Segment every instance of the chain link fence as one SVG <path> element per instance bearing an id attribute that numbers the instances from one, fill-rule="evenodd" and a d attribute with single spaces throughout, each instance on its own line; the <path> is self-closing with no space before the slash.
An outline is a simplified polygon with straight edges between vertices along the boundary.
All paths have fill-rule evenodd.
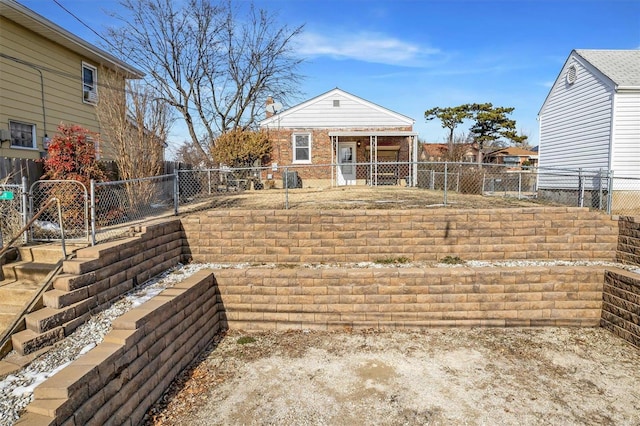
<path id="1" fill-rule="evenodd" d="M 176 213 L 177 206 L 175 197 L 177 193 L 175 175 L 162 175 L 162 176 L 120 181 L 93 183 L 91 187 L 91 232 L 93 241 L 109 239 L 120 236 L 132 224 L 143 220 L 160 217 Z"/>
<path id="2" fill-rule="evenodd" d="M 16 184 L 0 184 L 0 247 L 4 246 L 4 243 L 9 243 L 13 238 L 17 237 L 26 222 L 25 218 L 27 213 L 27 207 L 25 203 L 26 185 L 26 177 L 22 185 Z M 26 238 L 22 238 L 21 243 L 26 242 Z"/>
<path id="3" fill-rule="evenodd" d="M 612 173 L 605 170 L 542 169 L 491 164 L 421 162 L 417 163 L 385 162 L 376 164 L 368 163 L 357 163 L 326 165 L 299 165 L 276 168 L 185 170 L 179 171 L 180 208 L 199 205 L 204 208 L 378 208 L 385 204 L 393 204 L 394 197 L 389 197 L 389 190 L 397 190 L 395 199 L 408 199 L 405 207 L 414 208 L 441 205 L 492 206 L 496 199 L 515 199 L 532 203 L 588 207 L 613 214 L 640 214 L 640 179 L 613 177 Z M 362 188 L 377 188 L 380 199 L 367 203 L 360 199 L 362 191 L 352 191 L 353 199 L 342 196 L 333 200 L 324 193 L 332 189 L 348 191 L 351 186 Z M 471 195 L 483 196 L 485 203 L 467 203 Z"/>
<path id="4" fill-rule="evenodd" d="M 492 208 L 542 204 L 549 205 L 583 206 L 613 214 L 640 215 L 640 178 L 616 176 L 608 170 L 570 170 L 508 167 L 494 164 L 454 163 L 417 163 L 385 162 L 324 165 L 301 165 L 282 167 L 226 168 L 195 170 L 175 170 L 173 174 L 123 181 L 93 183 L 89 189 L 75 181 L 37 181 L 26 191 L 26 184 L 1 186 L 0 207 L 3 240 L 7 241 L 53 197 L 59 200 L 61 209 L 58 213 L 56 204 L 49 205 L 29 229 L 28 236 L 32 241 L 48 241 L 61 239 L 63 229 L 65 238 L 94 243 L 122 236 L 132 224 L 153 218 L 206 209 L 348 209 L 425 208 L 443 206 L 462 208 Z"/>
<path id="5" fill-rule="evenodd" d="M 33 216 L 42 211 L 39 217 L 31 226 L 29 230 L 29 238 L 33 241 L 55 241 L 63 239 L 84 241 L 88 241 L 88 194 L 87 189 L 81 182 L 69 180 L 44 180 L 34 182 L 30 189 L 30 215 Z M 48 202 L 54 197 L 58 202 L 52 203 Z"/>

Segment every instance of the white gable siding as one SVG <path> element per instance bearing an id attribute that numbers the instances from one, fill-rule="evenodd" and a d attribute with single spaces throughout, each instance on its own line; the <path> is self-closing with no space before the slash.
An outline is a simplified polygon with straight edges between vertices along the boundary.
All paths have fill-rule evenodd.
<path id="1" fill-rule="evenodd" d="M 616 176 L 622 176 L 640 178 L 640 92 L 626 93 L 617 93 L 614 104 L 614 126 L 613 131 L 614 137 L 612 157 L 612 169 Z"/>
<path id="2" fill-rule="evenodd" d="M 582 64 L 574 58 L 570 58 L 557 79 L 540 113 L 540 139 L 539 168 L 588 169 L 608 169 L 612 122 L 612 106 L 613 88 L 591 69 Z M 567 84 L 565 77 L 567 68 L 574 64 L 577 69 L 577 81 L 572 85 Z M 540 188 L 559 186 L 555 178 L 553 184 L 542 175 L 539 182 Z"/>
<path id="3" fill-rule="evenodd" d="M 326 129 L 363 128 L 384 128 L 412 126 L 412 123 L 407 119 L 402 119 L 384 108 L 375 106 L 338 92 L 333 92 L 330 96 L 322 97 L 315 101 L 300 105 L 288 114 L 282 114 L 279 119 L 269 124 L 270 128 L 275 125 L 281 128 L 308 129 L 320 128 Z M 334 106 L 334 101 L 338 101 L 339 106 Z"/>

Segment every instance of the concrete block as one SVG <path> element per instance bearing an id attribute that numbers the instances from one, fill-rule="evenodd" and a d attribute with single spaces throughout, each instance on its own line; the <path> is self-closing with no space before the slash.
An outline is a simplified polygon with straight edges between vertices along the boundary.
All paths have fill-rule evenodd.
<path id="1" fill-rule="evenodd" d="M 16 426 L 55 426 L 57 425 L 55 417 L 47 416 L 49 415 L 38 414 L 31 412 L 27 412 L 22 414 L 18 420 L 13 424 Z"/>

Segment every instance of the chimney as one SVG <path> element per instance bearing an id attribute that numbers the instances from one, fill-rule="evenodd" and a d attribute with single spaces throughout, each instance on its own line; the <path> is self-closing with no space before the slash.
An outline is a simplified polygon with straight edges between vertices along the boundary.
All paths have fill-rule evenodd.
<path id="1" fill-rule="evenodd" d="M 270 105 L 274 104 L 274 100 L 273 100 L 272 96 L 268 96 L 265 103 L 266 109 L 266 118 L 269 118 L 273 116 L 274 114 L 273 110 L 271 110 L 267 107 Z"/>

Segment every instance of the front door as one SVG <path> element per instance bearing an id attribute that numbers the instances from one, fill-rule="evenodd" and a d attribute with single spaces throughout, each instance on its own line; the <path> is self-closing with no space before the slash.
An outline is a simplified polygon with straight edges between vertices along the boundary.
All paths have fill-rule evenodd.
<path id="1" fill-rule="evenodd" d="M 338 145 L 338 153 L 337 158 L 338 162 L 337 173 L 337 183 L 339 186 L 350 185 L 356 185 L 356 142 L 340 142 Z"/>

